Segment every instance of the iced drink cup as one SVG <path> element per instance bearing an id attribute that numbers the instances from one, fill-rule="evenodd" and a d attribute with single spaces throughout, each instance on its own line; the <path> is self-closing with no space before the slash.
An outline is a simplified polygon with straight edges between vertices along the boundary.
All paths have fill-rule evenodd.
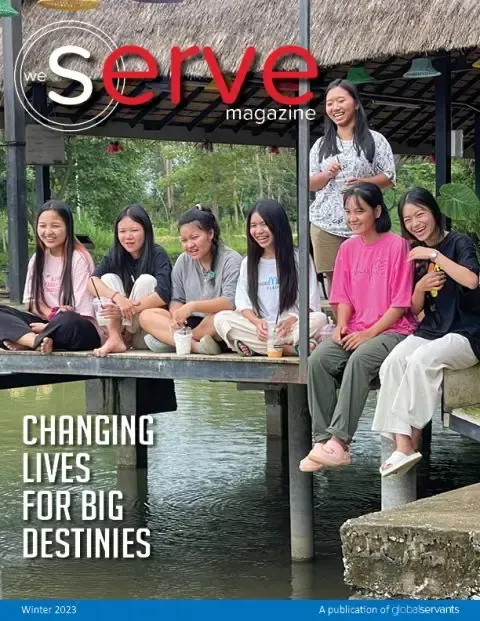
<path id="1" fill-rule="evenodd" d="M 283 344 L 281 340 L 278 336 L 276 332 L 276 324 L 269 324 L 268 327 L 267 352 L 267 356 L 271 358 L 278 358 L 282 357 L 283 349 Z"/>
<path id="2" fill-rule="evenodd" d="M 93 300 L 94 311 L 96 319 L 99 326 L 106 326 L 110 325 L 110 318 L 104 316 L 103 314 L 104 310 L 108 308 L 112 303 L 110 299 L 104 297 L 98 298 L 98 297 Z"/>
<path id="3" fill-rule="evenodd" d="M 189 328 L 181 328 L 180 330 L 176 330 L 173 335 L 177 355 L 187 355 L 191 353 L 192 335 L 192 330 Z"/>

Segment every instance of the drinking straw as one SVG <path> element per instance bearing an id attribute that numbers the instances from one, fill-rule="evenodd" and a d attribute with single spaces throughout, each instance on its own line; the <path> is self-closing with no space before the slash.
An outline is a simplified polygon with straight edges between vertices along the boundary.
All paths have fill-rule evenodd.
<path id="1" fill-rule="evenodd" d="M 90 279 L 92 283 L 94 289 L 97 295 L 97 299 L 98 298 L 102 309 L 104 309 L 105 308 L 102 303 L 101 301 L 101 297 L 100 297 L 94 281 L 92 276 Z"/>

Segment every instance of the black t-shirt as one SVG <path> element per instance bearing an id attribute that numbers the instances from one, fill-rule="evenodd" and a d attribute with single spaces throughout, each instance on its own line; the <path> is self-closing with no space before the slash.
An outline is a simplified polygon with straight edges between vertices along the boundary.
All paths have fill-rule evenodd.
<path id="1" fill-rule="evenodd" d="M 425 295 L 424 318 L 415 331 L 415 335 L 430 340 L 440 338 L 449 333 L 457 333 L 467 338 L 476 357 L 480 360 L 480 291 L 478 287 L 473 290 L 463 287 L 447 275 L 445 285 L 438 293 L 437 297 L 433 297 L 428 291 Z M 432 247 L 456 263 L 469 269 L 478 276 L 480 272 L 480 268 L 476 253 L 475 245 L 469 237 L 455 231 L 451 231 L 440 243 Z M 426 274 L 429 261 L 416 261 L 416 282 Z"/>
<path id="2" fill-rule="evenodd" d="M 171 266 L 169 258 L 164 248 L 159 245 L 154 244 L 152 254 L 152 268 L 148 273 L 156 278 L 157 284 L 155 291 L 167 305 L 171 299 Z M 111 249 L 103 258 L 101 262 L 92 275 L 100 278 L 107 273 L 115 273 L 122 279 L 122 274 L 115 268 L 113 260 L 113 250 Z M 126 288 L 126 294 L 129 295 L 136 279 L 142 274 L 139 273 L 139 260 L 131 258 L 127 267 L 130 276 Z"/>

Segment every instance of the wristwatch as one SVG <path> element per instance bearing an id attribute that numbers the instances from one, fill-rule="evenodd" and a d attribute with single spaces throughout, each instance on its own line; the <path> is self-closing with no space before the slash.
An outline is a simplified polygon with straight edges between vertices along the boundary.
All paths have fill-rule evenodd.
<path id="1" fill-rule="evenodd" d="M 434 263 L 435 262 L 438 256 L 438 252 L 435 250 L 434 250 L 431 255 L 431 259 Z"/>

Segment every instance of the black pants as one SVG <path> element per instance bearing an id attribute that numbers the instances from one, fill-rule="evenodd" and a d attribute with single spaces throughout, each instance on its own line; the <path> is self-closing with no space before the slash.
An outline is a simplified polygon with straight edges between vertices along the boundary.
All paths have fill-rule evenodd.
<path id="1" fill-rule="evenodd" d="M 30 324 L 35 322 L 47 324 L 46 328 L 37 336 L 34 347 L 38 346 L 44 338 L 51 337 L 53 341 L 53 346 L 55 350 L 79 351 L 91 350 L 101 345 L 100 337 L 94 325 L 86 318 L 72 311 L 60 313 L 50 322 L 31 313 L 4 305 L 0 305 L 0 343 L 4 348 L 3 341 L 9 341 L 16 342 L 23 336 L 31 332 Z"/>

